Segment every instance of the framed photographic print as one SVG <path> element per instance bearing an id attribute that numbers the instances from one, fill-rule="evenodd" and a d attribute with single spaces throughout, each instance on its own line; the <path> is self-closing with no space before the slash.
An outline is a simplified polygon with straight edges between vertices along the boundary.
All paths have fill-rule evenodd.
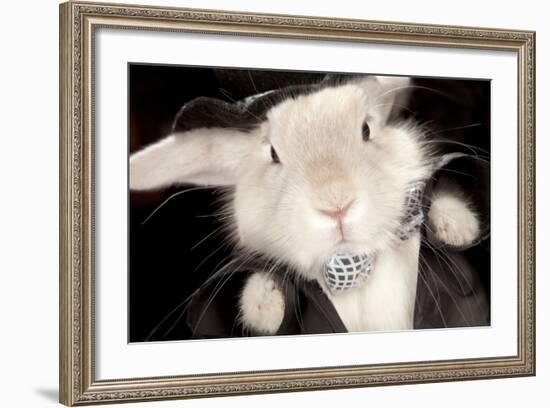
<path id="1" fill-rule="evenodd" d="M 60 5 L 60 400 L 67 405 L 197 397 L 534 375 L 535 371 L 535 173 L 535 32 L 474 28 L 78 2 Z"/>

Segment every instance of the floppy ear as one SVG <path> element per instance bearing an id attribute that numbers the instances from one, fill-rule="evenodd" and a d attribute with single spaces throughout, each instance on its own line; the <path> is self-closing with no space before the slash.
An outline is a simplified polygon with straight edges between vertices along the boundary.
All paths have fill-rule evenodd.
<path id="1" fill-rule="evenodd" d="M 175 133 L 131 155 L 129 163 L 129 181 L 130 189 L 137 190 L 159 189 L 173 184 L 184 183 L 218 186 L 234 185 L 236 182 L 239 163 L 243 162 L 256 143 L 255 131 L 245 132 L 224 128 L 200 128 L 181 133 Z"/>
<path id="2" fill-rule="evenodd" d="M 366 79 L 369 92 L 373 95 L 375 99 L 374 108 L 377 112 L 377 116 L 381 118 L 382 123 L 386 123 L 402 110 L 406 109 L 411 89 L 411 78 L 407 77 L 389 76 L 371 76 Z"/>

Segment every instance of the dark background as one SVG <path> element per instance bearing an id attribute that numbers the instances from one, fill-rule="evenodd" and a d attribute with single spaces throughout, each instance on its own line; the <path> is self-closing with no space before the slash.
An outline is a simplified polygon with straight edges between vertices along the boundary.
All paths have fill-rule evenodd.
<path id="1" fill-rule="evenodd" d="M 214 189 L 190 191 L 169 199 L 173 194 L 194 187 L 186 184 L 154 192 L 129 192 L 129 341 L 187 339 L 191 333 L 179 319 L 187 298 L 231 253 L 226 246 L 221 223 L 213 215 L 219 208 L 220 191 Z M 177 66 L 129 64 L 129 144 L 131 153 L 169 134 L 174 117 L 183 104 L 199 96 L 210 96 L 231 102 L 257 93 L 290 85 L 305 84 L 320 81 L 325 73 L 205 68 Z M 490 154 L 490 81 L 423 78 L 415 78 L 409 105 L 402 115 L 411 116 L 422 123 L 428 123 L 434 137 L 475 146 L 476 153 L 487 158 Z M 489 293 L 490 280 L 490 238 L 469 251 L 484 285 Z M 453 143 L 444 143 L 437 146 L 443 151 L 461 151 L 472 153 L 472 149 Z M 166 320 L 150 335 L 152 330 L 168 316 Z M 162 207 L 148 218 L 163 203 Z"/>

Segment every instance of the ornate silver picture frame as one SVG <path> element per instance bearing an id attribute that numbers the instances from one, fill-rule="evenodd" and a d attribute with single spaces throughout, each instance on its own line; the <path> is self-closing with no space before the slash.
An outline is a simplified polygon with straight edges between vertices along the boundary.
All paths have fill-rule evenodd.
<path id="1" fill-rule="evenodd" d="M 528 376 L 535 375 L 535 32 L 525 31 L 354 20 L 126 5 L 105 4 L 71 1 L 60 5 L 60 293 L 60 402 L 70 406 L 83 404 L 139 401 L 342 388 L 429 382 Z M 294 39 L 352 44 L 361 43 L 405 47 L 434 47 L 459 52 L 463 50 L 496 51 L 514 54 L 517 62 L 517 81 L 514 85 L 517 95 L 517 180 L 508 180 L 517 184 L 517 214 L 508 215 L 517 218 L 517 265 L 509 265 L 517 280 L 516 352 L 508 355 L 367 364 L 324 366 L 320 363 L 309 367 L 243 371 L 230 368 L 222 372 L 190 373 L 169 376 L 156 374 L 118 378 L 97 378 L 97 368 L 96 307 L 99 294 L 96 277 L 98 261 L 96 223 L 96 192 L 102 188 L 96 177 L 97 152 L 96 145 L 96 33 L 105 28 L 112 30 L 139 31 L 143 33 L 196 33 L 248 38 Z"/>

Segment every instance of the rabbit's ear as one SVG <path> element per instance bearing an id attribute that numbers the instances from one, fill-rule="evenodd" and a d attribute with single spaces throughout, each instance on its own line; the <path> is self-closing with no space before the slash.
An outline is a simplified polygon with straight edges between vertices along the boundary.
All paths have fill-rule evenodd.
<path id="1" fill-rule="evenodd" d="M 202 128 L 180 133 L 175 133 L 131 155 L 129 162 L 129 185 L 132 190 L 145 190 L 158 189 L 175 184 L 184 183 L 218 186 L 232 185 L 236 183 L 238 167 L 258 142 L 255 131 L 245 132 L 225 128 Z"/>
<path id="2" fill-rule="evenodd" d="M 412 87 L 411 84 L 411 78 L 407 77 L 389 76 L 369 76 L 366 80 L 366 84 L 368 91 L 374 98 L 374 104 L 373 109 L 375 109 L 378 117 L 381 119 L 382 123 L 386 123 L 406 107 Z"/>

